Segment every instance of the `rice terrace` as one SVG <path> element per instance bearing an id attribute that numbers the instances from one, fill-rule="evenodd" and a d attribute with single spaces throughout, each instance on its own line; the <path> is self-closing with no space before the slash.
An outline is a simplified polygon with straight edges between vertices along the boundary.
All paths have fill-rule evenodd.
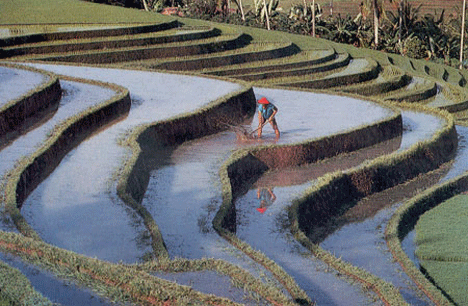
<path id="1" fill-rule="evenodd" d="M 172 14 L 78 0 L 4 0 L 0 2 L 0 259 L 0 305 L 468 305 L 468 104 L 467 69 L 456 66 L 345 43 L 276 30 L 272 19 L 272 29 L 187 17 L 186 13 Z M 256 137 L 259 124 L 257 101 L 264 96 L 279 109 L 275 117 L 281 134 L 279 138 L 269 124 L 264 126 L 261 138 Z M 443 7 L 452 18 L 459 18 L 463 0 L 422 2 L 420 9 L 426 13 Z M 355 14 L 360 1 L 334 1 L 334 12 Z M 258 9 L 266 25 L 273 0 Z M 316 1 L 325 13 L 333 1 Z M 244 3 L 246 11 L 253 12 L 253 3 Z"/>

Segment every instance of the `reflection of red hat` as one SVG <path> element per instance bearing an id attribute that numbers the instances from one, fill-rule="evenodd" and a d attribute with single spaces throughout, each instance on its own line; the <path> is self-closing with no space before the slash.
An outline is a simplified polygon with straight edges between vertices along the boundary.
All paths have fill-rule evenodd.
<path id="1" fill-rule="evenodd" d="M 257 211 L 261 212 L 259 213 L 264 213 L 266 211 L 266 207 L 259 207 L 261 208 L 257 208 Z"/>
<path id="2" fill-rule="evenodd" d="M 262 97 L 258 102 L 258 103 L 263 104 L 269 104 L 270 102 L 264 97 Z"/>

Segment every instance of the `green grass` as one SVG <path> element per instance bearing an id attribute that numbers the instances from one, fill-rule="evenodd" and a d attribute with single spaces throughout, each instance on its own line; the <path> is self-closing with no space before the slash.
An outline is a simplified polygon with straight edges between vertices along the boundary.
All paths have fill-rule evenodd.
<path id="1" fill-rule="evenodd" d="M 447 295 L 449 300 L 456 305 L 468 305 L 468 284 L 466 276 L 468 275 L 468 262 L 448 262 L 442 261 L 422 260 L 420 263 L 424 270 L 440 289 Z"/>
<path id="2" fill-rule="evenodd" d="M 15 0 L 13 1 L 0 1 L 0 25 L 37 24 L 45 24 L 96 23 L 100 24 L 107 23 L 111 24 L 120 23 L 161 22 L 171 19 L 160 14 L 156 14 L 135 9 L 128 9 L 83 1 L 75 0 Z"/>
<path id="3" fill-rule="evenodd" d="M 468 195 L 462 194 L 453 197 L 427 212 L 420 218 L 416 226 L 416 243 L 418 247 L 417 252 L 418 257 L 422 259 L 445 261 L 459 261 L 468 262 L 468 209 Z"/>
<path id="4" fill-rule="evenodd" d="M 466 305 L 468 302 L 468 283 L 466 279 L 468 272 L 468 213 L 467 209 L 468 201 L 468 195 L 460 194 L 449 199 L 422 215 L 415 227 L 416 231 L 416 237 L 415 242 L 417 246 L 416 254 L 429 277 L 458 305 Z"/>

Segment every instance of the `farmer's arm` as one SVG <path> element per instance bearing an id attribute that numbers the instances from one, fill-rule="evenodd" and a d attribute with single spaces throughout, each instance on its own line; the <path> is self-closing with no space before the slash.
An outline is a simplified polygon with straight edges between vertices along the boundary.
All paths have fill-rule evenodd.
<path id="1" fill-rule="evenodd" d="M 273 201 L 277 200 L 276 199 L 276 197 L 271 188 L 268 188 L 268 191 L 270 195 L 270 199 Z"/>
<path id="2" fill-rule="evenodd" d="M 273 109 L 273 113 L 271 115 L 268 119 L 268 120 L 266 121 L 271 122 L 277 113 L 278 112 L 278 108 L 275 106 Z"/>

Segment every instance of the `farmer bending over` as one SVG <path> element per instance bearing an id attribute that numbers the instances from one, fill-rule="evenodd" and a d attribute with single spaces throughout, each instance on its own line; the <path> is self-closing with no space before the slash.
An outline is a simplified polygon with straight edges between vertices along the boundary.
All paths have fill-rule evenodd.
<path id="1" fill-rule="evenodd" d="M 275 105 L 271 103 L 264 97 L 263 97 L 257 102 L 260 104 L 258 110 L 259 127 L 258 128 L 258 138 L 261 138 L 263 126 L 269 121 L 271 125 L 274 130 L 276 135 L 276 139 L 279 139 L 280 135 L 280 132 L 275 118 L 274 118 L 278 111 L 278 109 Z"/>

